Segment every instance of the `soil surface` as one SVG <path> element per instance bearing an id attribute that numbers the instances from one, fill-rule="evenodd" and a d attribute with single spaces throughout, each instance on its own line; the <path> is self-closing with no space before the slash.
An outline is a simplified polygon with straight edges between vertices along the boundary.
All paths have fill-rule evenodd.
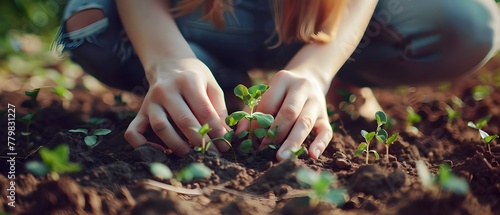
<path id="1" fill-rule="evenodd" d="M 100 96 L 77 89 L 72 90 L 74 98 L 68 107 L 63 108 L 61 100 L 48 93 L 41 93 L 39 107 L 33 106 L 23 92 L 1 93 L 0 100 L 3 109 L 8 103 L 16 105 L 16 117 L 37 111 L 30 128 L 31 133 L 29 141 L 25 136 L 17 135 L 15 174 L 15 207 L 8 206 L 9 189 L 11 180 L 7 178 L 10 165 L 6 140 L 0 145 L 0 170 L 0 215 L 2 210 L 9 214 L 288 214 L 500 214 L 500 147 L 497 140 L 491 144 L 491 153 L 481 140 L 478 131 L 467 126 L 468 121 L 476 121 L 487 114 L 493 116 L 484 130 L 491 134 L 500 134 L 500 89 L 493 87 L 494 93 L 480 101 L 474 100 L 470 89 L 479 84 L 478 73 L 448 86 L 392 89 L 377 89 L 376 95 L 385 111 L 396 123 L 386 129 L 391 134 L 399 131 L 400 136 L 390 148 L 389 161 L 386 161 L 385 146 L 374 142 L 370 147 L 380 153 L 382 159 L 376 160 L 372 157 L 369 165 L 364 164 L 364 156 L 353 156 L 361 140 L 360 129 L 373 130 L 376 126 L 376 122 L 359 118 L 351 120 L 336 120 L 333 140 L 319 160 L 313 160 L 306 157 L 280 162 L 276 161 L 272 149 L 250 155 L 244 155 L 236 151 L 236 158 L 231 150 L 220 157 L 196 153 L 180 158 L 147 144 L 133 150 L 122 136 L 135 112 L 130 109 L 105 104 Z M 346 203 L 340 207 L 322 202 L 313 208 L 309 206 L 308 191 L 296 182 L 296 170 L 301 167 L 309 167 L 316 171 L 331 171 L 338 177 L 335 187 L 345 187 L 349 196 Z M 37 152 L 41 147 L 53 148 L 64 143 L 70 146 L 70 161 L 80 163 L 83 167 L 80 172 L 62 175 L 57 179 L 50 176 L 36 177 L 26 172 L 24 165 L 27 161 L 41 160 Z M 417 160 L 423 160 L 433 173 L 437 173 L 439 164 L 448 163 L 455 175 L 465 178 L 471 188 L 466 195 L 462 196 L 445 191 L 435 192 L 424 189 L 415 169 Z M 197 179 L 189 183 L 157 179 L 149 172 L 149 165 L 153 162 L 162 162 L 176 172 L 192 162 L 202 162 L 213 171 L 208 179 Z M 91 148 L 84 143 L 82 134 L 67 132 L 76 128 L 108 128 L 113 132 L 98 139 L 98 144 Z M 466 103 L 460 110 L 464 114 L 449 124 L 446 115 L 446 104 L 452 105 L 452 96 L 460 97 Z M 409 132 L 406 123 L 408 105 L 422 116 L 422 122 L 414 124 L 419 133 Z M 0 125 L 1 140 L 7 139 L 7 116 L 3 115 Z M 16 133 L 26 131 L 26 126 L 17 122 Z M 483 72 L 499 66 L 493 62 L 484 67 Z M 92 118 L 103 119 L 99 123 L 92 125 L 87 122 Z M 173 185 L 165 190 L 160 184 Z M 148 137 L 154 140 L 153 132 L 149 132 Z"/>

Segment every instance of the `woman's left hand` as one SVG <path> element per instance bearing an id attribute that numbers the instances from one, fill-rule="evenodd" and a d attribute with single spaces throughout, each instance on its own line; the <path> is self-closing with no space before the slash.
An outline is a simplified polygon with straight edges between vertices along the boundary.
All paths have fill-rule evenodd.
<path id="1" fill-rule="evenodd" d="M 276 158 L 280 161 L 290 157 L 291 153 L 290 149 L 298 149 L 312 131 L 317 135 L 308 148 L 309 156 L 314 159 L 318 159 L 330 142 L 333 136 L 333 132 L 329 122 L 326 107 L 325 96 L 319 82 L 310 74 L 294 72 L 286 70 L 283 70 L 276 73 L 270 80 L 268 84 L 271 88 L 263 95 L 261 100 L 254 110 L 276 116 L 271 128 L 278 126 L 276 138 L 277 143 L 283 142 L 277 153 Z M 247 130 L 249 125 L 248 121 L 241 121 L 237 129 L 236 133 Z M 272 139 L 266 136 L 262 141 L 259 149 L 265 149 L 268 145 L 272 143 Z"/>

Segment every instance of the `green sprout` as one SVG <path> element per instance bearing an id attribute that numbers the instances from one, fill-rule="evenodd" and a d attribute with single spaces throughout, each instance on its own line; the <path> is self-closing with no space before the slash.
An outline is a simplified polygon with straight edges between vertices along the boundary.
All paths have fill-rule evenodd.
<path id="1" fill-rule="evenodd" d="M 430 190 L 438 194 L 441 190 L 448 191 L 452 192 L 459 195 L 466 195 L 469 189 L 468 183 L 465 179 L 455 176 L 451 171 L 449 165 L 445 164 L 441 164 L 439 167 L 439 171 L 437 175 L 432 175 L 427 167 L 422 160 L 418 160 L 416 163 L 417 172 L 420 179 L 424 187 L 425 188 Z"/>
<path id="2" fill-rule="evenodd" d="M 253 135 L 260 139 L 265 138 L 263 137 L 268 136 L 272 138 L 276 136 L 276 128 L 270 129 L 269 128 L 275 119 L 272 115 L 259 112 L 254 112 L 254 109 L 258 104 L 262 96 L 269 88 L 269 86 L 261 84 L 252 86 L 253 87 L 248 88 L 241 84 L 240 84 L 234 88 L 234 94 L 243 101 L 246 106 L 250 109 L 249 113 L 242 111 L 237 111 L 232 113 L 226 118 L 226 122 L 229 126 L 233 126 L 239 123 L 243 119 L 249 120 L 249 131 L 243 131 L 237 136 L 241 138 L 248 137 L 240 143 L 240 150 L 246 153 L 250 153 L 253 149 Z M 260 126 L 261 127 L 254 130 L 252 124 L 255 119 Z"/>
<path id="3" fill-rule="evenodd" d="M 69 148 L 67 144 L 62 144 L 51 150 L 45 147 L 43 147 L 39 150 L 39 154 L 43 162 L 37 161 L 30 161 L 25 164 L 26 170 L 38 176 L 43 176 L 51 172 L 52 177 L 57 180 L 59 178 L 59 174 L 63 173 L 67 173 L 76 172 L 80 170 L 80 164 L 76 163 L 69 162 Z"/>
<path id="4" fill-rule="evenodd" d="M 389 137 L 389 136 L 386 130 L 381 127 L 388 122 L 388 118 L 386 114 L 382 111 L 377 111 L 375 114 L 377 125 L 376 130 L 371 132 L 364 130 L 361 131 L 361 134 L 366 141 L 360 144 L 354 154 L 358 156 L 366 152 L 366 159 L 365 163 L 368 164 L 369 162 L 369 153 L 373 153 L 377 161 L 380 157 L 377 151 L 373 150 L 369 148 L 371 142 L 375 137 L 379 142 L 385 143 L 387 152 L 387 160 L 388 158 L 388 151 L 389 147 L 397 138 L 399 134 L 395 134 Z"/>
<path id="5" fill-rule="evenodd" d="M 161 163 L 155 162 L 150 165 L 150 172 L 155 176 L 161 179 L 174 179 L 178 181 L 189 182 L 194 181 L 192 180 L 197 179 L 210 178 L 212 171 L 202 163 L 192 163 L 187 166 L 179 171 L 175 176 L 172 172 L 169 167 Z"/>
<path id="6" fill-rule="evenodd" d="M 460 111 L 455 110 L 455 109 L 459 109 L 463 107 L 463 101 L 459 98 L 455 96 L 452 98 L 453 105 L 451 106 L 447 104 L 445 108 L 447 115 L 447 124 L 449 125 L 463 113 Z"/>
<path id="7" fill-rule="evenodd" d="M 482 129 L 485 125 L 486 126 L 491 117 L 492 116 L 488 115 L 480 119 L 475 123 L 471 121 L 469 121 L 467 125 L 470 127 L 475 129 L 478 130 L 482 141 L 487 144 L 488 148 L 488 150 L 491 154 L 491 144 L 494 140 L 499 138 L 499 135 L 490 135 Z"/>
<path id="8" fill-rule="evenodd" d="M 332 173 L 325 171 L 318 173 L 313 170 L 308 168 L 303 167 L 297 170 L 296 179 L 298 183 L 302 186 L 311 188 L 311 192 L 309 193 L 310 201 L 310 206 L 314 207 L 320 202 L 325 202 L 341 206 L 345 203 L 347 198 L 346 191 L 340 188 L 335 189 L 331 187 L 336 181 L 336 177 Z"/>
<path id="9" fill-rule="evenodd" d="M 212 130 L 209 126 L 208 124 L 204 124 L 204 125 L 199 128 L 200 129 L 192 128 L 192 129 L 198 133 L 202 138 L 202 142 L 200 146 L 196 146 L 194 149 L 196 150 L 194 151 L 202 152 L 200 153 L 205 154 L 209 149 L 211 145 L 211 141 L 206 142 L 205 137 L 208 133 L 208 132 Z"/>
<path id="10" fill-rule="evenodd" d="M 408 106 L 406 109 L 407 113 L 407 118 L 406 122 L 407 128 L 408 131 L 414 134 L 417 134 L 418 132 L 418 128 L 415 127 L 414 124 L 417 123 L 421 122 L 422 120 L 421 116 L 417 113 L 415 112 L 413 108 Z"/>
<path id="11" fill-rule="evenodd" d="M 26 143 L 28 147 L 31 145 L 30 140 L 31 133 L 32 133 L 30 129 L 32 123 L 33 117 L 34 119 L 35 114 L 29 113 L 18 119 L 17 120 L 25 125 L 26 129 L 26 131 L 25 132 L 21 132 L 21 135 L 26 137 Z"/>
<path id="12" fill-rule="evenodd" d="M 87 129 L 78 128 L 80 129 L 73 129 L 69 130 L 69 132 L 74 133 L 82 133 L 86 135 L 84 138 L 84 141 L 88 147 L 93 147 L 96 145 L 98 136 L 104 136 L 112 132 L 108 129 L 95 129 L 90 135 Z"/>

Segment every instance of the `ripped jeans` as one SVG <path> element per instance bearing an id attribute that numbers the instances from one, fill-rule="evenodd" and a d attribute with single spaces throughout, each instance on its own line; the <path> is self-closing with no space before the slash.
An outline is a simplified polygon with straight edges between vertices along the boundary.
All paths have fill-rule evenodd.
<path id="1" fill-rule="evenodd" d="M 403 85 L 421 85 L 451 80 L 475 70 L 493 56 L 500 43 L 500 17 L 498 8 L 493 0 L 418 0 L 380 0 L 370 22 L 363 38 L 349 60 L 343 66 L 335 78 L 360 86 L 381 87 Z M 269 49 L 276 41 L 272 16 L 272 7 L 268 0 L 233 0 L 234 8 L 234 16 L 225 14 L 226 26 L 222 31 L 200 19 L 202 11 L 198 10 L 188 15 L 176 18 L 177 25 L 197 57 L 208 66 L 223 89 L 230 89 L 239 83 L 243 82 L 249 69 L 258 68 L 278 70 L 283 68 L 294 55 L 303 45 L 303 43 L 283 44 L 276 48 Z M 148 85 L 141 63 L 125 33 L 114 0 L 70 0 L 65 11 L 60 31 L 56 40 L 57 44 L 64 46 L 63 50 L 69 52 L 71 59 L 81 65 L 84 70 L 109 86 L 120 89 L 132 91 L 139 86 L 147 90 Z M 103 12 L 104 18 L 79 29 L 69 32 L 65 23 L 75 14 L 89 9 L 97 9 Z M 174 4 L 179 0 L 171 0 Z"/>

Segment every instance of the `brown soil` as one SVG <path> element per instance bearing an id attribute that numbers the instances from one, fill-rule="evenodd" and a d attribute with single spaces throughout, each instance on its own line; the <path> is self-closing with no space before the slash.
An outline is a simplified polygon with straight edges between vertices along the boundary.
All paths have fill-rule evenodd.
<path id="1" fill-rule="evenodd" d="M 497 87 L 494 94 L 479 103 L 472 99 L 469 89 L 479 83 L 472 76 L 443 91 L 435 87 L 411 88 L 403 92 L 391 90 L 377 90 L 376 94 L 386 113 L 394 118 L 398 124 L 388 129 L 389 133 L 400 132 L 400 137 L 390 149 L 389 163 L 385 159 L 385 147 L 379 143 L 371 145 L 383 156 L 380 160 L 370 159 L 370 165 L 364 165 L 364 158 L 353 155 L 362 137 L 358 134 L 361 129 L 372 130 L 376 123 L 362 119 L 337 121 L 337 127 L 331 144 L 319 160 L 303 158 L 278 162 L 274 159 L 274 151 L 269 150 L 249 156 L 238 154 L 237 161 L 231 152 L 219 157 L 195 153 L 179 158 L 148 145 L 133 150 L 123 138 L 123 133 L 133 117 L 128 112 L 105 105 L 99 97 L 80 90 L 74 90 L 75 98 L 68 109 L 62 108 L 60 101 L 47 95 L 39 99 L 45 101 L 31 125 L 33 145 L 28 148 L 24 137 L 18 136 L 17 142 L 15 207 L 8 206 L 7 191 L 9 183 L 7 176 L 8 164 L 2 156 L 0 182 L 0 215 L 2 210 L 11 214 L 343 214 L 500 214 L 500 147 L 497 141 L 491 145 L 491 153 L 480 140 L 477 132 L 466 125 L 469 120 L 475 121 L 488 114 L 493 116 L 485 130 L 496 135 L 500 132 L 500 92 Z M 306 166 L 318 171 L 332 171 L 338 178 L 338 185 L 347 189 L 350 200 L 342 207 L 321 203 L 315 207 L 309 207 L 307 193 L 295 180 L 296 168 Z M 77 173 L 63 175 L 57 180 L 50 177 L 35 177 L 24 170 L 24 162 L 41 159 L 35 152 L 40 147 L 53 147 L 66 142 L 70 147 L 70 161 L 82 164 L 83 170 Z M 423 160 L 435 174 L 439 164 L 448 163 L 455 174 L 466 179 L 470 185 L 470 192 L 465 197 L 445 192 L 434 193 L 424 189 L 417 175 L 415 165 L 417 160 Z M 161 162 L 169 166 L 174 172 L 193 162 L 202 162 L 213 171 L 210 178 L 181 184 L 154 178 L 148 170 L 151 162 Z M 107 119 L 96 127 L 112 129 L 112 133 L 98 140 L 98 145 L 92 149 L 85 145 L 81 134 L 71 133 L 67 130 L 89 126 L 84 122 L 90 117 L 99 117 Z M 0 94 L 0 101 L 3 108 L 8 103 L 16 105 L 17 116 L 23 115 L 33 109 L 21 92 Z M 453 94 L 459 97 L 467 103 L 461 110 L 465 113 L 455 122 L 447 124 L 444 106 L 450 104 Z M 405 131 L 406 106 L 411 106 L 423 117 L 423 121 L 415 125 L 421 133 L 413 134 Z M 183 188 L 201 190 L 202 194 L 186 194 L 151 186 L 150 179 Z M 6 140 L 6 123 L 1 123 L 1 139 Z M 0 156 L 7 155 L 5 140 L 0 147 Z M 18 132 L 25 131 L 24 127 L 19 123 L 16 128 Z"/>

